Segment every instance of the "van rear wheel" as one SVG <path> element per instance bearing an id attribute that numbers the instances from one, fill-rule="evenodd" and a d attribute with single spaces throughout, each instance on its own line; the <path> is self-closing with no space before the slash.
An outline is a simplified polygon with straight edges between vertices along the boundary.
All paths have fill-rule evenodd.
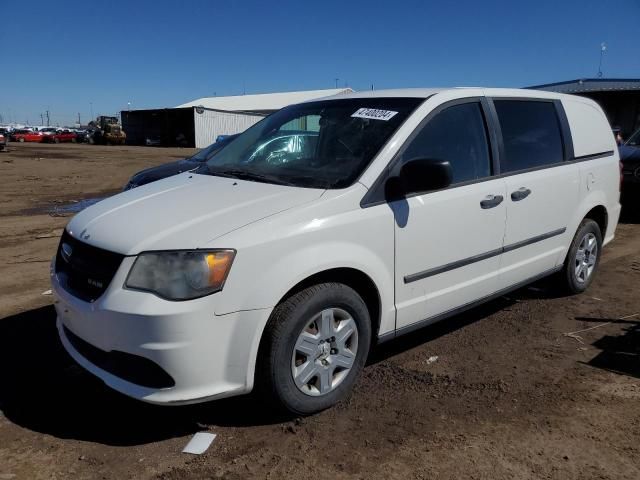
<path id="1" fill-rule="evenodd" d="M 297 415 L 308 415 L 330 407 L 348 395 L 365 364 L 371 340 L 371 324 L 367 307 L 361 297 L 350 287 L 337 283 L 324 283 L 307 288 L 288 298 L 274 309 L 262 339 L 255 385 L 259 390 L 277 405 Z"/>
<path id="2" fill-rule="evenodd" d="M 560 278 L 561 284 L 564 290 L 570 294 L 576 294 L 584 292 L 592 282 L 600 260 L 602 249 L 602 234 L 597 223 L 590 219 L 584 219 L 578 229 L 569 249 Z"/>

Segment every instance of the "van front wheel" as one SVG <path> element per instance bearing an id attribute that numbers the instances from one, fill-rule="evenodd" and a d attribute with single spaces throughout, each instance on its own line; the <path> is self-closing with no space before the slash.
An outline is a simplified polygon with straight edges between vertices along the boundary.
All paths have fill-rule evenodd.
<path id="1" fill-rule="evenodd" d="M 350 287 L 337 283 L 324 283 L 307 288 L 293 295 L 276 307 L 269 321 L 261 343 L 259 363 L 256 375 L 256 385 L 276 403 L 296 415 L 308 415 L 330 407 L 345 397 L 350 391 L 366 362 L 371 339 L 371 325 L 368 310 L 362 298 Z"/>
<path id="2" fill-rule="evenodd" d="M 576 294 L 584 292 L 588 287 L 592 281 L 600 260 L 602 249 L 602 234 L 597 223 L 590 219 L 584 219 L 580 225 L 569 249 L 560 278 L 563 287 L 569 294 Z"/>

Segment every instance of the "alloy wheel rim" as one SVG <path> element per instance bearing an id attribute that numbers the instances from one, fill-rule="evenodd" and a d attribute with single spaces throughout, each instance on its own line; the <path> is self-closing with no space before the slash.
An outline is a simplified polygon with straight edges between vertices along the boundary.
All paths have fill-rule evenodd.
<path id="1" fill-rule="evenodd" d="M 325 395 L 336 389 L 348 375 L 354 365 L 358 347 L 358 331 L 354 318 L 346 311 L 339 308 L 327 308 L 313 316 L 300 333 L 297 339 L 293 350 L 291 368 L 294 383 L 302 393 L 312 396 L 320 396 Z"/>
<path id="2" fill-rule="evenodd" d="M 593 233 L 587 233 L 581 240 L 575 256 L 574 268 L 574 272 L 576 279 L 579 283 L 585 283 L 591 276 L 595 268 L 598 252 L 598 246 L 596 238 Z"/>

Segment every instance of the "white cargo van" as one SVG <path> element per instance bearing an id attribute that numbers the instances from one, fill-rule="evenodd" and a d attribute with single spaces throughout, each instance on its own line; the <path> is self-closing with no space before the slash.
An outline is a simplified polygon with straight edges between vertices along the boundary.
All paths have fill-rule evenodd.
<path id="1" fill-rule="evenodd" d="M 445 318 L 547 275 L 557 274 L 568 293 L 581 293 L 592 281 L 604 246 L 613 239 L 618 219 L 620 174 L 618 154 L 608 121 L 596 103 L 584 98 L 528 90 L 463 88 L 435 90 L 420 89 L 355 93 L 289 106 L 269 116 L 228 144 L 197 171 L 177 175 L 109 198 L 74 216 L 64 232 L 51 271 L 61 341 L 75 360 L 114 389 L 141 400 L 162 404 L 191 403 L 246 393 L 256 388 L 296 414 L 308 414 L 326 408 L 345 396 L 353 386 L 372 346 Z"/>

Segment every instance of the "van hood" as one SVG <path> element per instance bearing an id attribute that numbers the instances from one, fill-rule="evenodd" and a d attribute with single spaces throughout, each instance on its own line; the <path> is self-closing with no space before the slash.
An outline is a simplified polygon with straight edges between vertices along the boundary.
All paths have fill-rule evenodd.
<path id="1" fill-rule="evenodd" d="M 149 250 L 194 249 L 207 247 L 210 242 L 227 233 L 264 218 L 317 199 L 323 194 L 325 190 L 302 188 L 191 173 L 187 172 L 118 194 L 92 205 L 75 216 L 66 227 L 69 234 L 81 241 L 106 250 L 126 255 L 133 255 Z M 226 248 L 233 248 L 233 245 L 222 245 Z"/>

